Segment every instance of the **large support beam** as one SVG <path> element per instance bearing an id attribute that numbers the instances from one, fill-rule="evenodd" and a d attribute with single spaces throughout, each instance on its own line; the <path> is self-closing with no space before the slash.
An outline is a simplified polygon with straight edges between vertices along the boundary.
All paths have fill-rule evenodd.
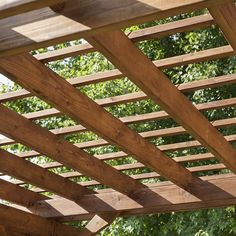
<path id="1" fill-rule="evenodd" d="M 55 221 L 45 219 L 39 216 L 24 212 L 20 210 L 9 207 L 8 206 L 0 205 L 0 221 L 2 225 L 6 226 L 6 228 L 10 228 L 12 227 L 17 229 L 21 232 L 24 233 L 30 233 L 44 236 L 46 235 L 71 236 L 79 236 L 81 231 L 75 228 L 71 227 L 58 223 Z"/>
<path id="2" fill-rule="evenodd" d="M 215 21 L 219 26 L 223 32 L 230 45 L 231 45 L 234 50 L 235 54 L 236 52 L 236 29 L 235 25 L 236 19 L 236 8 L 235 4 L 233 0 L 226 0 L 222 5 L 218 5 L 210 7 L 209 10 Z"/>
<path id="3" fill-rule="evenodd" d="M 1 0 L 0 5 L 0 19 L 16 15 L 26 12 L 49 6 L 60 3 L 64 0 Z"/>
<path id="4" fill-rule="evenodd" d="M 93 193 L 90 190 L 60 176 L 43 168 L 23 159 L 16 156 L 4 150 L 0 149 L 0 171 L 6 174 L 33 184 L 44 189 L 57 194 L 61 196 L 75 201 L 83 194 Z"/>
<path id="5" fill-rule="evenodd" d="M 196 108 L 168 79 L 136 46 L 132 42 L 125 34 L 120 31 L 116 31 L 105 34 L 97 35 L 91 38 L 88 38 L 88 41 L 104 54 L 120 71 L 136 84 L 152 99 L 156 102 L 180 124 L 196 139 L 225 164 L 230 169 L 236 173 L 236 151 L 232 145 L 228 143 L 225 139 L 217 130 Z"/>
<path id="6" fill-rule="evenodd" d="M 143 185 L 98 159 L 68 142 L 53 134 L 48 130 L 33 123 L 22 116 L 0 104 L 0 132 L 38 151 L 67 166 L 79 171 L 85 175 L 90 176 L 104 184 L 112 187 L 123 193 L 130 195 L 143 186 Z M 81 195 L 85 193 L 85 191 L 81 193 Z"/>
<path id="7" fill-rule="evenodd" d="M 141 162 L 154 170 L 171 181 L 182 187 L 191 191 L 191 185 L 200 180 L 179 164 L 168 157 L 153 145 L 140 136 L 139 134 L 133 131 L 124 124 L 121 121 L 110 114 L 92 100 L 72 86 L 67 82 L 29 54 L 23 54 L 19 55 L 0 59 L 0 70 L 11 79 L 20 84 L 27 89 L 38 96 L 52 104 L 58 109 L 71 117 L 86 127 L 132 155 Z M 11 133 L 14 134 L 15 127 L 13 128 L 9 125 L 8 135 L 9 131 L 11 127 Z M 5 123 L 10 119 L 6 116 Z M 92 174 L 90 167 L 91 178 L 94 174 L 94 171 Z M 13 124 L 17 118 L 12 120 Z M 130 190 L 131 186 L 126 185 Z M 25 137 L 22 137 L 22 141 L 24 141 Z M 104 176 L 104 172 L 100 174 Z"/>
<path id="8" fill-rule="evenodd" d="M 0 56 L 7 55 L 28 51 L 42 47 L 48 46 L 68 40 L 82 38 L 100 32 L 108 31 L 114 29 L 126 27 L 132 25 L 163 18 L 182 13 L 207 7 L 224 2 L 224 0 L 174 0 L 157 0 L 153 1 L 149 0 L 115 0 L 117 1 L 103 0 L 90 1 L 84 0 L 71 0 L 66 2 L 64 9 L 58 14 L 47 8 L 25 13 L 24 16 L 19 15 L 4 19 L 0 21 L 0 30 L 2 37 L 0 37 Z"/>
<path id="9" fill-rule="evenodd" d="M 79 204 L 87 205 L 86 210 L 75 203 L 67 200 L 54 199 L 35 204 L 30 210 L 35 213 L 47 217 L 55 217 L 63 221 L 71 221 L 81 219 L 90 219 L 93 214 L 121 213 L 121 216 L 163 212 L 180 211 L 186 211 L 196 209 L 214 207 L 221 207 L 236 204 L 236 176 L 229 176 L 219 175 L 209 177 L 205 180 L 195 185 L 196 191 L 202 192 L 203 190 L 208 196 L 208 200 L 202 200 L 190 194 L 184 190 L 173 184 L 167 183 L 157 183 L 145 189 L 137 191 L 141 198 L 145 196 L 146 202 L 145 207 L 134 201 L 128 197 L 115 191 L 106 191 L 93 195 L 89 195 L 82 197 L 78 203 Z M 101 200 L 107 204 L 101 207 L 101 205 L 96 203 L 97 196 Z M 153 193 L 160 195 L 163 199 L 158 199 L 154 197 Z"/>

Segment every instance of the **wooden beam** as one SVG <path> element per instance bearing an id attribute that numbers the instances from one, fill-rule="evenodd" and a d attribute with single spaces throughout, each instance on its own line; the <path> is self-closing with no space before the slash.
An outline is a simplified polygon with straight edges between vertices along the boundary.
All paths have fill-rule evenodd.
<path id="1" fill-rule="evenodd" d="M 58 43 L 85 37 L 97 33 L 126 27 L 132 25 L 164 18 L 182 13 L 196 10 L 218 4 L 224 2 L 224 0 L 177 0 L 167 0 L 164 2 L 161 0 L 150 1 L 152 0 L 116 0 L 115 2 L 108 0 L 87 1 L 85 0 L 71 0 L 66 2 L 65 8 L 59 14 L 54 12 L 50 8 L 46 8 L 26 13 L 22 16 L 14 16 L 0 21 L 0 33 L 5 36 L 0 39 L 0 56 L 10 55 L 52 45 Z"/>
<path id="2" fill-rule="evenodd" d="M 185 129 L 180 126 L 176 126 L 178 127 L 174 127 L 161 129 L 149 131 L 139 133 L 143 138 L 147 138 L 148 139 L 152 138 L 165 137 L 178 135 L 185 134 L 187 133 Z M 84 127 L 80 125 L 77 125 L 73 126 L 50 130 L 53 133 L 57 135 L 67 135 L 75 133 L 87 131 L 86 127 Z M 89 148 L 106 145 L 110 144 L 106 141 L 102 139 L 98 139 L 90 141 L 84 142 L 83 142 L 76 144 L 81 148 Z M 211 121 L 212 125 L 217 128 L 221 128 L 235 125 L 236 123 L 236 118 L 229 118 L 227 119 L 226 119 Z M 15 141 L 11 139 L 7 138 L 3 138 L 5 139 L 0 140 L 0 146 L 5 145 L 7 145 L 15 143 Z"/>
<path id="3" fill-rule="evenodd" d="M 119 214 L 117 213 L 112 213 L 107 214 L 103 214 L 97 215 L 97 214 L 88 222 L 86 226 L 81 233 L 81 236 L 94 236 L 96 235 L 110 224 L 114 221 Z"/>
<path id="4" fill-rule="evenodd" d="M 193 173 L 199 173 L 203 174 L 204 172 L 217 171 L 224 170 L 227 168 L 222 164 L 210 164 L 208 165 L 198 166 L 187 168 L 187 169 Z M 146 173 L 136 174 L 130 175 L 133 179 L 137 180 L 141 180 L 153 178 L 159 179 L 163 176 L 161 176 L 155 172 L 148 172 Z M 141 169 L 146 167 L 143 164 L 139 163 L 135 163 L 133 164 L 127 164 L 123 165 L 115 166 L 115 168 L 121 171 L 124 170 Z M 81 173 L 77 172 L 67 172 L 60 175 L 66 178 L 70 178 L 72 179 L 74 178 L 83 176 Z M 91 186 L 97 186 L 101 184 L 97 181 L 93 180 L 88 180 L 90 181 L 84 181 L 78 182 L 80 185 L 88 187 Z M 45 190 L 38 188 L 32 188 L 32 191 L 39 193 L 41 193 L 45 192 Z M 25 183 L 21 181 L 20 181 L 12 181 L 12 183 L 19 185 L 21 185 Z"/>
<path id="5" fill-rule="evenodd" d="M 70 143 L 56 136 L 46 129 L 39 126 L 33 123 L 22 116 L 0 104 L 0 132 L 32 148 L 41 153 L 50 157 L 55 160 L 62 163 L 67 166 L 79 171 L 86 175 L 91 177 L 117 190 L 129 195 L 133 193 L 137 189 L 138 189 L 144 186 L 140 183 L 127 176 L 105 163 Z M 108 176 L 113 176 L 113 178 L 109 178 Z"/>
<path id="6" fill-rule="evenodd" d="M 57 194 L 61 196 L 75 201 L 82 195 L 94 192 L 89 190 L 88 189 L 77 184 L 47 170 L 32 163 L 16 156 L 0 148 L 0 171 L 8 175 L 35 185 L 49 191 Z"/>
<path id="7" fill-rule="evenodd" d="M 1 0 L 0 7 L 0 19 L 16 15 L 30 11 L 53 5 L 56 4 L 60 3 L 64 0 Z"/>
<path id="8" fill-rule="evenodd" d="M 163 69 L 184 65 L 191 63 L 195 63 L 203 61 L 208 60 L 218 59 L 224 57 L 233 56 L 234 52 L 231 46 L 217 47 L 219 48 L 210 49 L 194 53 L 187 54 L 168 58 L 154 61 L 154 63 L 159 69 Z M 230 75 L 226 75 L 208 79 L 181 84 L 175 85 L 183 92 L 187 92 L 210 87 L 220 86 L 226 84 L 235 83 L 235 74 Z M 69 83 L 76 87 L 97 83 L 112 80 L 119 79 L 123 77 L 122 73 L 118 70 L 109 70 L 111 71 L 102 72 L 77 78 L 73 78 L 68 80 Z M 21 89 L 16 91 L 0 94 L 0 102 L 13 101 L 15 100 L 32 96 L 28 90 Z M 95 100 L 99 105 L 106 106 L 110 105 L 115 104 L 114 100 L 118 100 L 118 96 L 117 99 L 113 98 L 110 102 L 109 99 L 101 99 Z M 148 96 L 141 92 L 139 96 L 129 100 L 124 100 L 120 101 L 133 101 L 146 98 Z"/>
<path id="9" fill-rule="evenodd" d="M 9 236 L 9 235 L 6 231 L 6 230 L 4 226 L 0 225 L 0 235 L 3 236 Z"/>
<path id="10" fill-rule="evenodd" d="M 160 25 L 149 27 L 144 29 L 140 29 L 134 32 L 132 32 L 127 36 L 134 42 L 138 42 L 140 41 L 154 39 L 164 37 L 169 35 L 178 33 L 192 30 L 210 26 L 210 25 L 214 24 L 214 21 L 210 14 L 206 15 L 202 15 L 189 18 Z M 34 55 L 36 58 L 44 63 L 56 60 L 62 59 L 73 56 L 76 56 L 92 52 L 96 50 L 91 44 L 85 43 L 85 44 L 70 46 L 66 48 L 56 50 L 42 53 Z"/>
<path id="11" fill-rule="evenodd" d="M 198 140 L 224 164 L 236 174 L 236 158 L 235 160 L 236 151 L 232 145 L 227 142 L 224 138 L 200 112 L 196 108 L 168 79 L 142 52 L 129 40 L 125 34 L 120 31 L 116 31 L 105 34 L 97 35 L 87 40 L 96 47 L 100 51 L 125 75 L 136 84 L 152 99 L 156 102 L 193 136 L 194 138 Z"/>
<path id="12" fill-rule="evenodd" d="M 9 182 L 5 180 L 1 179 L 0 180 L 0 199 L 1 199 L 15 203 L 19 205 L 27 207 L 38 201 L 43 200 L 49 199 L 49 198 L 43 195 L 39 194 L 36 193 L 27 189 L 20 187 Z"/>
<path id="13" fill-rule="evenodd" d="M 230 45 L 231 45 L 234 50 L 235 53 L 236 51 L 236 36 L 235 38 L 236 32 L 235 22 L 236 20 L 236 9 L 235 4 L 233 0 L 226 0 L 223 4 L 215 6 L 212 6 L 208 8 L 211 14 L 220 28 L 223 32 Z"/>
<path id="14" fill-rule="evenodd" d="M 112 213 L 116 212 L 121 213 L 121 216 L 126 215 L 132 215 L 163 212 L 182 211 L 186 211 L 195 209 L 215 207 L 221 207 L 236 204 L 236 177 L 225 177 L 221 176 L 215 176 L 203 178 L 204 181 L 200 182 L 196 185 L 196 191 L 204 191 L 208 195 L 209 199 L 205 201 L 195 197 L 177 186 L 169 183 L 161 184 L 157 183 L 143 190 L 138 191 L 141 199 L 144 195 L 147 202 L 146 201 L 145 207 L 134 201 L 128 197 L 115 191 L 104 191 L 103 193 L 88 195 L 81 198 L 78 204 L 84 203 L 82 204 L 88 206 L 85 210 L 75 203 L 67 200 L 48 200 L 44 202 L 34 204 L 36 205 L 29 209 L 36 214 L 42 214 L 42 216 L 56 218 L 63 221 L 72 221 L 74 220 L 90 218 L 92 214 Z M 96 202 L 96 196 L 107 204 L 105 207 L 100 207 Z M 154 198 L 152 193 L 155 193 L 162 197 L 162 199 Z M 60 212 L 64 215 L 62 216 L 56 212 Z M 112 208 L 106 207 L 110 205 Z M 56 210 L 55 213 L 52 209 Z"/>
<path id="15" fill-rule="evenodd" d="M 0 59 L 0 68 L 3 73 L 35 94 L 42 98 L 89 129 L 95 132 L 100 136 L 106 139 L 111 143 L 119 147 L 136 158 L 137 159 L 171 181 L 182 187 L 191 191 L 189 188 L 190 184 L 200 181 L 197 177 L 193 176 L 188 170 L 169 158 L 158 149 L 154 145 L 147 141 L 138 134 L 130 129 L 119 120 L 107 112 L 92 100 L 72 86 L 66 81 L 45 66 L 29 54 L 23 54 L 19 55 Z M 24 141 L 23 136 L 21 141 Z M 131 187 L 126 184 L 129 188 Z M 104 172 L 102 174 L 104 177 Z"/>
<path id="16" fill-rule="evenodd" d="M 81 231 L 78 229 L 61 224 L 51 220 L 45 219 L 39 216 L 34 215 L 26 212 L 21 211 L 17 209 L 6 206 L 1 204 L 0 207 L 0 220 L 1 224 L 8 228 L 14 227 L 24 233 L 30 233 L 44 236 L 46 235 L 71 236 L 79 236 Z"/>

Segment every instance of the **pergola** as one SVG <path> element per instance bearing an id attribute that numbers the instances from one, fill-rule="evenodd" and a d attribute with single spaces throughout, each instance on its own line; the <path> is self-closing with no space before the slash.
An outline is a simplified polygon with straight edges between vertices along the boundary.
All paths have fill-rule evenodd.
<path id="1" fill-rule="evenodd" d="M 173 85 L 167 78 L 162 69 L 236 55 L 236 9 L 233 0 L 98 0 L 2 0 L 0 4 L 0 72 L 26 89 L 0 94 L 0 133 L 8 137 L 0 141 L 1 146 L 20 142 L 33 150 L 17 155 L 0 148 L 0 166 L 1 176 L 8 175 L 18 179 L 10 182 L 0 178 L 0 199 L 8 201 L 10 205 L 0 204 L 0 235 L 51 235 L 55 236 L 82 235 L 95 235 L 112 222 L 116 217 L 175 211 L 187 211 L 196 209 L 226 206 L 236 204 L 236 151 L 230 142 L 236 141 L 236 135 L 224 136 L 217 129 L 236 124 L 236 117 L 209 122 L 201 111 L 235 106 L 236 98 L 227 99 L 194 105 L 185 96 L 186 92 L 236 83 L 236 75 L 232 74 L 178 85 Z M 215 24 L 220 27 L 230 45 L 151 62 L 133 43 L 148 39 L 154 39 Z M 91 52 L 100 51 L 117 69 L 65 81 L 43 63 Z M 143 91 L 94 101 L 75 88 L 83 85 L 118 79 L 123 77 L 127 77 Z M 162 107 L 163 111 L 124 117 L 118 119 L 106 111 L 103 107 L 150 98 Z M 24 98 L 36 95 L 56 108 L 21 115 L 2 105 L 6 102 Z M 197 16 L 136 31 L 127 36 L 121 29 L 137 24 L 197 10 L 207 8 L 210 14 Z M 162 119 L 172 117 L 180 126 L 141 133 L 134 132 L 127 124 Z M 59 115 L 64 113 L 76 121 L 79 125 L 50 130 L 43 128 L 31 121 L 36 119 Z M 192 134 L 194 141 L 156 146 L 146 139 L 154 137 L 172 136 L 187 133 Z M 29 51 L 80 38 L 86 39 L 87 43 L 35 55 L 30 55 Z M 80 143 L 75 145 L 63 139 L 63 135 L 87 131 L 92 131 L 100 136 L 98 140 Z M 166 151 L 205 146 L 209 152 L 173 158 L 168 157 Z M 108 144 L 116 145 L 121 151 L 101 155 L 93 156 L 82 149 L 101 146 Z M 115 166 L 108 165 L 103 161 L 129 156 L 136 158 L 137 163 Z M 217 158 L 221 163 L 185 168 L 182 163 L 209 160 Z M 197 177 L 197 171 L 228 169 L 230 173 Z M 56 161 L 40 165 L 34 164 L 27 159 L 45 155 Z M 152 172 L 135 175 L 127 175 L 121 171 L 146 167 L 152 168 Z M 81 230 L 63 223 L 79 220 L 90 220 L 85 229 Z M 63 166 L 71 167 L 75 171 L 62 174 L 55 174 L 48 169 Z M 91 181 L 75 183 L 70 178 L 82 175 L 92 177 Z M 163 177 L 166 181 L 143 184 L 138 180 Z M 95 191 L 87 187 L 102 184 L 109 187 Z M 26 182 L 38 187 L 30 190 L 22 187 Z M 42 195 L 45 191 L 55 194 L 49 197 Z"/>

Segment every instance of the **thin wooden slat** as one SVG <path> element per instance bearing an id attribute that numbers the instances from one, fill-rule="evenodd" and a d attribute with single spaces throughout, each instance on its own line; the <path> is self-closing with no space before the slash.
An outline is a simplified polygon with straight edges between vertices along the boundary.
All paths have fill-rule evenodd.
<path id="1" fill-rule="evenodd" d="M 228 46 L 224 46 L 216 48 L 188 54 L 168 58 L 154 61 L 154 63 L 158 68 L 163 69 L 170 68 L 176 66 L 185 65 L 191 63 L 195 63 L 207 60 L 211 60 L 231 56 L 235 55 L 232 47 Z M 122 73 L 117 70 L 109 70 L 111 71 L 101 72 L 94 74 L 71 79 L 67 81 L 76 87 L 90 84 L 95 83 L 122 78 Z M 212 82 L 213 87 L 222 85 L 223 83 L 228 84 L 235 83 L 234 79 L 235 75 L 226 75 L 218 77 L 209 79 L 209 85 L 206 81 L 206 85 L 203 81 L 188 82 L 190 83 L 176 85 L 183 92 L 187 92 L 210 87 Z M 21 89 L 17 91 L 0 94 L 0 102 L 13 101 L 17 99 L 20 99 L 32 96 L 28 90 Z M 132 99 L 134 100 L 143 99 L 148 96 L 141 92 L 140 97 Z M 104 104 L 102 99 L 96 101 L 101 105 L 112 105 L 111 101 L 109 104 Z M 190 86 L 190 88 L 187 87 Z"/>
<path id="2" fill-rule="evenodd" d="M 37 201 L 44 200 L 48 199 L 48 197 L 41 195 L 31 191 L 18 186 L 2 179 L 0 179 L 0 199 L 2 199 L 8 201 L 27 207 L 31 205 L 32 205 L 32 203 Z"/>
<path id="3" fill-rule="evenodd" d="M 227 142 L 221 134 L 210 123 L 172 83 L 168 79 L 160 70 L 155 67 L 151 61 L 120 31 L 116 31 L 105 34 L 97 35 L 87 40 L 95 46 L 115 65 L 131 80 L 139 86 L 145 93 L 162 107 L 166 111 L 196 139 L 200 141 L 210 152 L 230 169 L 236 173 L 236 158 L 235 160 L 236 151 L 232 145 Z"/>
<path id="4" fill-rule="evenodd" d="M 197 185 L 196 190 L 201 192 L 203 188 L 210 200 L 202 200 L 192 195 L 175 185 L 166 183 L 164 184 L 154 184 L 148 189 L 138 191 L 140 198 L 145 196 L 146 202 L 147 200 L 145 207 L 123 195 L 118 193 L 115 191 L 110 191 L 93 195 L 88 195 L 81 198 L 78 204 L 84 203 L 82 204 L 89 206 L 85 210 L 78 205 L 70 201 L 56 199 L 58 200 L 47 200 L 45 204 L 36 204 L 37 214 L 41 214 L 48 217 L 55 217 L 63 221 L 71 221 L 80 219 L 82 217 L 85 219 L 90 218 L 92 213 L 99 214 L 105 213 L 119 212 L 123 215 L 133 215 L 149 213 L 167 212 L 185 210 L 185 211 L 194 209 L 225 206 L 236 204 L 236 177 L 226 177 L 222 176 L 203 177 L 203 181 Z M 95 196 L 97 196 L 103 201 L 107 203 L 106 207 L 100 207 L 96 202 Z M 50 207 L 64 213 L 63 217 L 52 211 Z M 156 193 L 164 198 L 162 199 L 156 198 L 151 194 Z M 30 209 L 34 213 L 34 207 Z M 39 211 L 42 206 L 43 212 Z M 113 207 L 108 209 L 107 205 Z M 68 212 L 64 210 L 68 208 Z M 96 213 L 94 211 L 96 207 Z"/>
<path id="5" fill-rule="evenodd" d="M 182 127 L 178 126 L 177 127 L 167 128 L 162 129 L 143 132 L 138 133 L 144 138 L 152 138 L 165 137 L 178 135 L 185 134 L 186 130 Z M 80 125 L 75 125 L 77 126 L 73 126 L 66 128 L 62 128 L 53 130 L 49 130 L 54 134 L 59 135 L 66 135 L 88 130 L 86 128 Z M 211 121 L 212 125 L 217 128 L 221 128 L 231 126 L 236 124 L 236 118 L 229 118 L 227 119 L 226 119 Z M 84 142 L 78 144 L 80 148 L 88 148 L 101 146 L 109 144 L 108 142 L 102 139 L 98 139 L 96 140 Z M 15 141 L 11 139 L 7 138 L 3 138 L 5 139 L 0 140 L 0 145 L 7 145 L 15 143 Z"/>
<path id="6" fill-rule="evenodd" d="M 115 1 L 105 0 L 97 0 L 96 2 L 83 0 L 71 0 L 66 2 L 64 9 L 58 14 L 47 8 L 26 13 L 22 16 L 14 16 L 0 21 L 0 26 L 1 35 L 5 35 L 0 40 L 0 55 L 3 56 L 15 54 L 51 45 L 65 41 L 81 38 L 100 32 L 108 31 L 112 29 L 123 28 L 132 25 L 142 23 L 167 17 L 185 12 L 192 11 L 218 4 L 225 0 L 188 0 L 190 1 L 181 0 L 177 1 L 173 0 L 165 0 L 167 1 L 157 0 L 153 1 L 149 0 L 135 1 L 137 0 L 119 0 Z"/>
<path id="7" fill-rule="evenodd" d="M 213 6 L 209 8 L 209 11 L 214 18 L 216 22 L 219 26 L 223 32 L 230 45 L 231 45 L 235 52 L 236 52 L 236 41 L 235 37 L 236 31 L 235 27 L 234 27 L 236 19 L 236 9 L 235 4 L 233 0 L 226 0 L 223 5 Z"/>
<path id="8" fill-rule="evenodd" d="M 45 219 L 39 216 L 38 216 L 12 208 L 8 206 L 5 206 L 1 204 L 0 207 L 0 222 L 5 226 L 10 228 L 13 227 L 18 229 L 23 232 L 27 233 L 31 233 L 44 236 L 46 235 L 71 236 L 79 236 L 81 231 L 78 229 L 61 224 L 51 220 Z"/>
<path id="9" fill-rule="evenodd" d="M 152 144 L 148 142 L 121 122 L 121 121 L 110 114 L 92 100 L 72 86 L 29 54 L 22 54 L 17 56 L 0 59 L 1 70 L 12 79 L 16 82 L 27 88 L 37 95 L 53 105 L 60 110 L 96 133 L 110 142 L 116 145 L 125 151 L 133 155 L 138 160 L 175 183 L 184 188 L 188 188 L 189 184 L 199 180 L 198 178 L 193 176 L 190 172 L 174 161 L 170 159 Z M 99 122 L 97 122 L 97 117 L 99 117 Z M 24 139 L 22 136 L 22 142 Z M 46 80 L 42 78 L 47 78 Z"/>
<path id="10" fill-rule="evenodd" d="M 188 162 L 204 161 L 209 160 L 214 158 L 214 156 L 210 153 L 206 153 L 202 154 L 196 154 L 192 155 L 182 156 L 176 158 L 172 158 L 176 161 L 181 163 Z M 129 155 L 122 152 L 114 152 L 116 153 L 112 153 L 97 155 L 95 155 L 95 157 L 101 160 L 108 160 L 122 158 L 126 157 Z M 63 166 L 61 163 L 57 162 L 48 162 L 50 163 L 38 164 L 42 167 L 46 169 L 56 168 L 59 167 Z M 5 175 L 2 173 L 0 173 L 0 176 Z M 144 165 L 142 164 L 140 163 L 140 165 Z M 118 165 L 117 167 L 119 167 Z"/>
<path id="11" fill-rule="evenodd" d="M 8 175 L 25 181 L 35 185 L 51 192 L 53 192 L 61 196 L 75 201 L 82 195 L 87 193 L 92 193 L 92 191 L 64 178 L 49 171 L 43 168 L 31 163 L 8 152 L 4 150 L 0 149 L 0 171 Z"/>
<path id="12" fill-rule="evenodd" d="M 110 186 L 115 189 L 129 195 L 135 190 L 144 186 L 131 178 L 121 173 L 105 163 L 70 143 L 60 138 L 53 134 L 49 131 L 33 123 L 22 116 L 0 104 L 0 110 L 1 114 L 0 119 L 0 132 L 12 138 L 13 138 L 43 154 L 48 156 L 57 161 L 63 164 L 76 170 L 80 171 L 84 174 L 90 176 L 104 184 Z M 108 176 L 113 176 L 113 178 L 108 178 Z"/>
<path id="13" fill-rule="evenodd" d="M 0 5 L 0 19 L 16 15 L 30 11 L 49 6 L 60 3 L 64 0 L 1 0 Z"/>
<path id="14" fill-rule="evenodd" d="M 127 36 L 134 42 L 138 42 L 143 40 L 147 40 L 159 38 L 173 34 L 179 33 L 181 32 L 193 30 L 197 28 L 207 27 L 215 23 L 213 19 L 209 14 L 207 15 L 202 15 L 189 18 L 156 26 L 150 27 L 144 29 L 140 29 L 134 32 L 132 32 Z M 88 44 L 89 43 L 84 43 L 84 44 L 72 46 L 65 48 L 38 54 L 34 55 L 37 59 L 45 63 L 73 56 L 76 56 L 92 52 L 96 51 L 95 50 L 92 45 Z"/>
<path id="15" fill-rule="evenodd" d="M 222 164 L 213 164 L 209 165 L 199 166 L 187 168 L 190 172 L 195 173 L 200 173 L 212 171 L 217 171 L 224 170 L 227 168 Z M 137 180 L 141 180 L 153 178 L 161 178 L 162 176 L 155 172 L 146 172 L 148 173 L 134 174 L 130 175 L 133 179 Z M 115 166 L 115 168 L 121 171 L 122 170 L 127 170 L 145 168 L 144 164 L 138 163 L 134 163 L 136 164 L 129 164 L 125 165 Z M 86 187 L 97 186 L 101 184 L 97 181 L 93 180 L 88 180 L 90 181 L 79 181 L 78 183 L 81 185 Z M 77 172 L 66 172 L 68 173 L 59 174 L 65 178 L 71 178 L 81 177 L 82 175 L 81 173 Z M 34 187 L 36 188 L 32 188 L 32 191 L 39 193 L 41 193 L 45 192 L 45 190 L 40 188 Z M 22 185 L 26 184 L 22 181 L 12 181 L 13 184 Z"/>

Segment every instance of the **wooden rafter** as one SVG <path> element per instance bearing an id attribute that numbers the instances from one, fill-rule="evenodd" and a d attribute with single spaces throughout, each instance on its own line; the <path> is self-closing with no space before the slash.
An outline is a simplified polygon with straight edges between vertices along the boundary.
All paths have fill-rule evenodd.
<path id="1" fill-rule="evenodd" d="M 125 34 L 120 31 L 115 31 L 104 34 L 95 36 L 87 40 L 98 49 L 131 80 L 141 88 L 149 97 L 155 101 L 192 135 L 195 138 L 201 142 L 206 147 L 230 169 L 236 174 L 236 158 L 235 160 L 236 151 L 212 125 L 187 99 L 168 79 L 161 71 L 157 69 L 149 59 L 129 40 Z"/>
<path id="2" fill-rule="evenodd" d="M 111 143 L 116 145 L 125 151 L 133 155 L 138 160 L 183 188 L 188 189 L 191 184 L 200 180 L 197 177 L 193 176 L 190 172 L 174 161 L 169 158 L 152 144 L 148 142 L 135 132 L 133 131 L 120 121 L 107 112 L 101 107 L 85 95 L 73 87 L 59 76 L 42 64 L 29 54 L 22 54 L 20 55 L 0 59 L 0 68 L 3 73 L 32 92 L 50 103 L 63 112 L 106 139 Z M 47 79 L 45 81 L 43 73 Z M 97 122 L 97 117 L 99 117 L 99 122 Z M 24 137 L 22 137 L 22 141 L 24 141 Z"/>
<path id="3" fill-rule="evenodd" d="M 24 233 L 30 233 L 43 236 L 48 235 L 69 236 L 79 236 L 81 231 L 75 228 L 64 225 L 51 220 L 45 219 L 39 216 L 38 216 L 15 209 L 8 206 L 0 205 L 0 223 L 9 228 L 13 227 L 19 230 Z"/>
<path id="4" fill-rule="evenodd" d="M 231 46 L 217 47 L 219 48 L 210 49 L 194 53 L 187 54 L 164 59 L 154 61 L 154 63 L 159 69 L 163 69 L 172 68 L 172 67 L 186 65 L 190 63 L 195 63 L 232 56 L 235 54 Z M 177 85 L 178 89 L 184 92 L 188 92 L 200 89 L 211 87 L 218 86 L 229 83 L 235 83 L 235 75 L 226 75 L 210 79 L 191 82 Z M 112 80 L 119 79 L 123 77 L 122 73 L 118 70 L 109 70 L 111 71 L 102 72 L 77 78 L 73 78 L 68 80 L 69 83 L 76 87 L 107 81 Z M 147 98 L 147 94 L 146 96 L 142 91 L 137 98 L 134 94 L 120 96 L 117 98 L 113 97 L 109 102 L 109 98 L 105 99 L 100 99 L 96 101 L 98 104 L 103 106 L 114 105 L 123 101 L 125 102 L 134 101 Z M 32 96 L 30 92 L 24 89 L 21 89 L 16 91 L 0 94 L 0 102 L 12 101 Z M 125 96 L 129 97 L 130 99 L 125 99 Z M 124 98 L 120 101 L 118 98 Z"/>
<path id="5" fill-rule="evenodd" d="M 224 2 L 224 0 L 191 0 L 187 1 L 183 0 L 168 0 L 164 2 L 161 0 L 152 1 L 148 0 L 136 1 L 138 0 L 117 0 L 115 4 L 109 0 L 99 0 L 95 2 L 83 0 L 71 0 L 66 2 L 64 9 L 58 14 L 48 8 L 39 9 L 33 12 L 25 13 L 24 17 L 20 16 L 15 16 L 1 20 L 0 25 L 5 27 L 0 27 L 1 35 L 4 35 L 3 41 L 0 37 L 0 54 L 1 56 L 19 53 L 62 42 L 66 40 L 71 40 L 110 30 L 129 26 L 135 24 L 160 19 L 185 12 L 192 11 Z M 48 33 L 50 30 L 50 36 Z"/>
<path id="6" fill-rule="evenodd" d="M 51 132 L 35 124 L 13 111 L 7 108 L 0 104 L 0 111 L 2 115 L 0 117 L 0 124 L 5 124 L 0 126 L 0 132 L 15 139 L 24 144 L 48 156 L 57 161 L 62 163 L 66 166 L 70 167 L 96 179 L 100 181 L 106 185 L 110 186 L 119 191 L 125 193 L 129 195 L 138 189 L 144 186 L 142 184 L 123 174 L 89 154 L 75 146 L 51 133 Z M 113 178 L 109 178 L 106 176 L 113 176 Z M 85 193 L 84 190 L 81 195 Z"/>
<path id="7" fill-rule="evenodd" d="M 236 9 L 235 4 L 233 0 L 226 0 L 223 4 L 215 6 L 210 7 L 209 10 L 211 14 L 220 28 L 223 32 L 230 45 L 231 45 L 234 50 L 235 53 L 236 51 L 236 36 L 235 38 L 236 32 L 235 24 L 236 18 Z"/>
<path id="8" fill-rule="evenodd" d="M 42 195 L 23 188 L 9 182 L 5 180 L 0 179 L 0 199 L 1 199 L 12 202 L 16 204 L 21 205 L 27 207 L 31 205 L 35 202 L 48 199 L 48 197 Z"/>
<path id="9" fill-rule="evenodd" d="M 46 190 L 53 192 L 63 197 L 76 201 L 82 194 L 91 193 L 93 192 L 84 187 L 83 187 L 49 171 L 32 163 L 21 158 L 19 158 L 12 154 L 4 150 L 0 149 L 0 171 L 6 174 L 25 181 L 45 189 Z"/>

